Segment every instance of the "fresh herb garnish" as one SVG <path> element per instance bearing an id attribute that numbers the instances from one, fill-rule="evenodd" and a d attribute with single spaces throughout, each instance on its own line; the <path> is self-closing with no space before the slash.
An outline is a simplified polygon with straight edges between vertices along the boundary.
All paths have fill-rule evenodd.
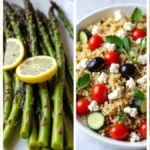
<path id="1" fill-rule="evenodd" d="M 119 112 L 119 117 L 118 122 L 122 122 L 126 117 L 125 113 L 122 111 Z"/>
<path id="2" fill-rule="evenodd" d="M 129 37 L 128 36 L 124 36 L 124 38 L 122 39 L 115 35 L 111 36 L 107 36 L 106 39 L 107 42 L 115 44 L 117 46 L 117 50 L 125 54 L 132 63 L 134 63 L 134 61 L 132 57 L 131 57 L 129 53 L 131 48 L 131 41 Z"/>
<path id="3" fill-rule="evenodd" d="M 132 14 L 132 23 L 137 23 L 141 20 L 142 16 L 142 13 L 141 8 L 140 10 L 137 6 L 134 10 L 134 12 Z"/>
<path id="4" fill-rule="evenodd" d="M 145 37 L 146 38 L 142 38 L 139 45 L 139 52 L 136 58 L 136 63 L 138 60 L 138 58 L 144 49 L 146 48 L 147 44 L 147 38 Z"/>
<path id="5" fill-rule="evenodd" d="M 77 84 L 77 93 L 82 89 L 86 87 L 87 87 L 87 86 L 89 83 L 90 78 L 90 74 L 88 73 L 84 74 L 83 76 L 79 77 Z"/>
<path id="6" fill-rule="evenodd" d="M 142 99 L 141 100 L 145 99 L 145 97 L 143 93 L 138 89 L 136 90 L 134 90 L 134 97 L 138 99 Z"/>
<path id="7" fill-rule="evenodd" d="M 119 47 L 122 47 L 123 44 L 121 39 L 117 36 L 113 35 L 109 35 L 111 36 L 106 36 L 106 41 L 110 43 L 112 43 Z"/>

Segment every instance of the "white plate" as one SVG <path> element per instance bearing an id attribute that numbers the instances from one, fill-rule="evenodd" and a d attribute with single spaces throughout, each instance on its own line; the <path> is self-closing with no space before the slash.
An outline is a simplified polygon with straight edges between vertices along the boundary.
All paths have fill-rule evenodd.
<path id="1" fill-rule="evenodd" d="M 121 5 L 116 5 L 102 9 L 99 10 L 93 13 L 92 13 L 80 21 L 78 23 L 76 27 L 77 33 L 82 29 L 84 29 L 88 26 L 101 19 L 109 17 L 113 15 L 116 10 L 120 10 L 125 13 L 129 13 L 131 14 L 135 8 L 136 7 L 140 7 L 144 14 L 145 13 L 146 15 L 146 6 L 137 4 L 123 4 Z M 133 143 L 129 142 L 119 141 L 112 139 L 113 138 L 104 137 L 88 128 L 81 117 L 77 116 L 77 126 L 85 132 L 90 136 L 96 139 L 109 146 L 116 148 L 134 150 L 145 149 L 146 147 L 146 140 L 139 142 Z"/>
<path id="2" fill-rule="evenodd" d="M 63 22 L 61 22 L 60 29 L 62 37 L 62 42 L 63 40 L 65 51 L 68 53 L 66 53 L 70 61 L 72 62 L 73 58 L 73 40 L 71 39 L 67 30 L 64 30 L 64 27 Z M 27 140 L 20 139 L 19 136 L 19 127 L 17 126 L 18 127 L 17 131 L 15 131 L 13 136 L 11 138 L 11 142 L 10 140 L 9 145 L 7 149 L 8 150 L 28 150 L 27 144 Z M 61 7 L 65 12 L 68 18 L 71 22 L 73 25 L 73 1 L 69 0 L 56 0 L 56 1 Z M 43 12 L 48 16 L 48 11 L 51 5 L 50 4 L 49 0 L 31 0 L 31 1 L 34 6 L 34 7 L 39 9 Z M 8 2 L 17 4 L 23 7 L 23 0 L 7 0 Z"/>

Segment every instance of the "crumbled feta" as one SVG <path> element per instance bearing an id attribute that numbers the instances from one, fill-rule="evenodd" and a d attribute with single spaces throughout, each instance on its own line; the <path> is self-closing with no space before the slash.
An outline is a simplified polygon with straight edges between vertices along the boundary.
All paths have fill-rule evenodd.
<path id="1" fill-rule="evenodd" d="M 139 84 L 143 84 L 147 82 L 147 75 L 142 76 L 144 77 L 138 79 L 137 82 Z"/>
<path id="2" fill-rule="evenodd" d="M 113 73 L 118 73 L 119 71 L 119 64 L 114 63 L 112 64 L 111 64 L 110 68 L 110 72 Z"/>
<path id="3" fill-rule="evenodd" d="M 124 29 L 120 29 L 119 31 L 118 29 L 116 36 L 121 37 L 119 38 L 123 38 L 126 34 L 126 31 L 125 33 Z"/>
<path id="4" fill-rule="evenodd" d="M 138 113 L 137 108 L 125 107 L 124 110 L 124 112 L 128 114 L 132 117 L 134 118 Z"/>
<path id="5" fill-rule="evenodd" d="M 100 29 L 100 27 L 96 25 L 94 25 L 92 29 L 92 35 L 99 33 Z"/>
<path id="6" fill-rule="evenodd" d="M 105 47 L 109 50 L 107 51 L 112 51 L 116 50 L 116 45 L 115 44 L 107 43 L 106 42 Z"/>
<path id="7" fill-rule="evenodd" d="M 140 136 L 138 136 L 135 132 L 131 132 L 130 135 L 131 139 L 130 137 L 130 142 L 140 141 L 138 140 L 140 140 Z"/>
<path id="8" fill-rule="evenodd" d="M 123 13 L 122 15 L 121 10 L 117 10 L 117 12 L 116 10 L 114 16 L 115 14 L 115 21 L 118 21 L 122 19 L 123 17 Z"/>
<path id="9" fill-rule="evenodd" d="M 81 62 L 77 64 L 76 68 L 77 70 L 86 69 L 89 62 L 88 59 L 83 59 L 80 61 Z"/>
<path id="10" fill-rule="evenodd" d="M 132 79 L 134 78 L 130 78 L 128 81 L 127 79 L 126 86 L 130 88 L 128 89 L 134 89 L 136 86 L 136 82 Z"/>
<path id="11" fill-rule="evenodd" d="M 89 110 L 92 111 L 98 111 L 100 109 L 99 106 L 96 101 L 93 100 L 88 107 Z"/>
<path id="12" fill-rule="evenodd" d="M 133 47 L 132 49 L 131 47 L 130 54 L 132 57 L 136 57 L 138 54 L 138 48 L 137 47 Z"/>
<path id="13" fill-rule="evenodd" d="M 106 83 L 107 81 L 108 75 L 106 73 L 102 72 L 100 76 L 99 76 L 97 80 L 100 82 L 98 83 Z"/>
<path id="14" fill-rule="evenodd" d="M 147 54 L 143 54 L 145 55 L 140 55 L 138 58 L 138 63 L 143 64 L 141 65 L 145 65 L 147 62 Z"/>
<path id="15" fill-rule="evenodd" d="M 109 100 L 116 99 L 121 97 L 121 90 L 122 89 L 118 88 L 112 92 L 108 94 L 108 98 Z"/>
<path id="16" fill-rule="evenodd" d="M 131 23 L 132 22 L 128 22 L 124 23 L 124 26 L 123 26 L 126 31 L 133 31 L 131 30 L 135 29 L 136 25 Z"/>
<path id="17" fill-rule="evenodd" d="M 141 42 L 142 38 L 140 38 L 136 40 L 136 44 L 139 45 Z"/>

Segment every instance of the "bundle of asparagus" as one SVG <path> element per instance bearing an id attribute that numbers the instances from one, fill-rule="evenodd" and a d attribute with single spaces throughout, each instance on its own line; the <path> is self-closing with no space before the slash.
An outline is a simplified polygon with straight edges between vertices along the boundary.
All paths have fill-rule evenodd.
<path id="1" fill-rule="evenodd" d="M 5 39 L 13 37 L 19 39 L 23 44 L 25 48 L 26 52 L 25 58 L 29 57 L 33 57 L 39 55 L 45 55 L 50 56 L 56 59 L 59 68 L 56 76 L 44 83 L 39 83 L 34 85 L 26 83 L 22 83 L 15 75 L 12 79 L 11 74 L 13 74 L 14 70 L 8 72 L 4 71 L 4 88 L 5 92 L 4 101 L 4 136 L 3 143 L 4 147 L 7 147 L 14 133 L 19 121 L 21 121 L 20 137 L 28 140 L 28 145 L 29 149 L 39 149 L 43 150 L 58 149 L 73 149 L 73 70 L 71 65 L 65 53 L 61 39 L 61 34 L 58 28 L 59 23 L 55 14 L 54 9 L 60 13 L 60 16 L 65 23 L 66 28 L 69 30 L 71 37 L 73 37 L 73 29 L 71 25 L 58 5 L 52 2 L 52 6 L 49 11 L 49 19 L 43 13 L 38 10 L 35 10 L 29 0 L 24 0 L 25 10 L 19 6 L 5 2 L 4 3 L 4 33 Z M 14 85 L 12 82 L 13 79 Z"/>

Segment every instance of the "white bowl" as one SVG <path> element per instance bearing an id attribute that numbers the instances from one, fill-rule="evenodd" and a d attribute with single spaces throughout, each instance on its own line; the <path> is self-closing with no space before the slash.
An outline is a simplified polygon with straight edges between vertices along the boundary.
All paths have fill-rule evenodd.
<path id="1" fill-rule="evenodd" d="M 144 13 L 146 14 L 146 7 L 145 5 L 133 4 L 123 4 L 121 5 L 116 5 L 102 9 L 99 10 L 93 13 L 92 13 L 78 22 L 77 27 L 76 25 L 77 34 L 78 36 L 78 32 L 82 29 L 86 28 L 87 26 L 92 24 L 97 21 L 106 17 L 106 18 L 112 16 L 116 10 L 121 10 L 122 12 L 131 14 L 135 8 L 135 7 L 139 7 L 143 12 Z M 105 137 L 104 137 L 88 128 L 81 117 L 77 116 L 77 126 L 89 135 L 94 138 L 111 147 L 127 150 L 138 150 L 145 149 L 146 147 L 146 140 L 139 142 L 134 143 L 122 141 L 118 141 L 111 138 Z"/>

